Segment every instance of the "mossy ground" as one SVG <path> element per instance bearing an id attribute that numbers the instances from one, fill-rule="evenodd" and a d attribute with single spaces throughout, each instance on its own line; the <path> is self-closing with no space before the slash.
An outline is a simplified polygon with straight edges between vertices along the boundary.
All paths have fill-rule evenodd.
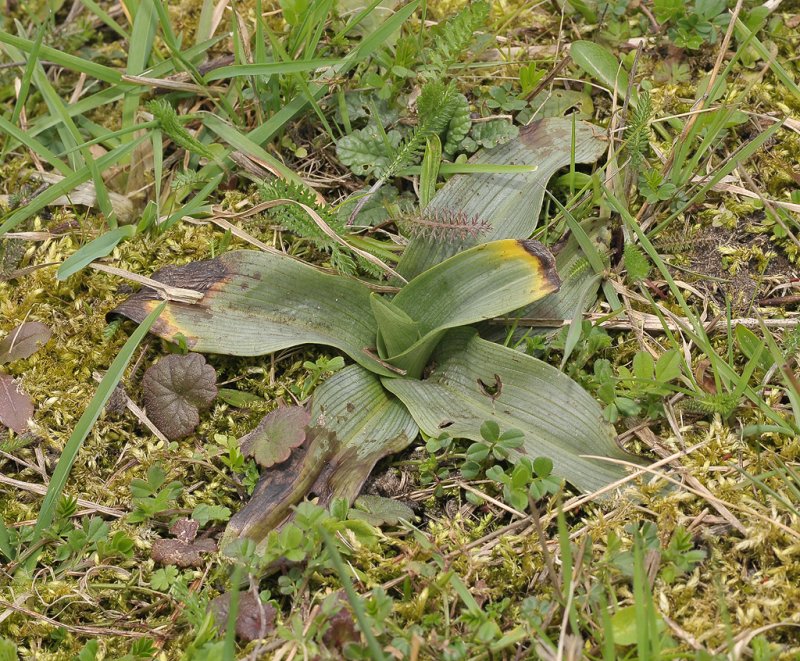
<path id="1" fill-rule="evenodd" d="M 667 419 L 628 419 L 617 427 L 639 451 L 672 453 L 702 444 L 667 467 L 678 486 L 641 479 L 618 496 L 568 509 L 560 532 L 556 512 L 568 499 L 542 504 L 543 541 L 536 520 L 511 514 L 490 500 L 476 505 L 466 498 L 471 487 L 503 500 L 494 485 L 464 483 L 455 470 L 439 484 L 421 484 L 421 469 L 433 473 L 442 466 L 420 446 L 380 465 L 368 490 L 415 504 L 417 529 L 387 527 L 377 544 L 350 555 L 360 593 L 384 584 L 394 603 L 382 626 L 399 658 L 557 658 L 544 641 L 557 645 L 562 658 L 601 658 L 605 625 L 599 618 L 604 603 L 618 614 L 634 603 L 632 533 L 646 522 L 653 524 L 643 558 L 653 601 L 673 647 L 661 658 L 800 658 L 800 500 L 797 479 L 800 439 L 768 432 L 744 436 L 743 428 L 769 424 L 762 411 L 744 401 L 729 418 L 667 407 Z M 66 493 L 90 501 L 77 512 L 94 516 L 101 505 L 112 533 L 121 531 L 134 543 L 130 553 L 105 557 L 96 553 L 59 560 L 56 547 L 47 548 L 34 572 L 0 570 L 0 635 L 16 643 L 23 659 L 73 659 L 89 640 L 97 639 L 102 658 L 118 658 L 131 651 L 132 637 L 152 637 L 160 658 L 178 659 L 198 636 L 200 623 L 191 610 L 228 589 L 229 564 L 212 554 L 202 568 L 184 570 L 180 578 L 190 597 L 153 585 L 152 541 L 167 535 L 168 521 L 204 503 L 239 510 L 255 467 L 234 473 L 226 463 L 225 439 L 240 437 L 280 400 L 289 401 L 308 375 L 301 362 L 318 354 L 297 351 L 251 360 L 210 357 L 221 382 L 262 399 L 248 408 L 235 408 L 218 400 L 192 436 L 172 444 L 159 441 L 129 411 L 105 412 L 91 430 L 71 471 Z M 13 529 L 35 522 L 42 500 L 36 488 L 46 484 L 75 425 L 96 391 L 95 373 L 103 374 L 129 335 L 127 324 L 110 333 L 106 316 L 132 289 L 117 277 L 88 269 L 62 282 L 49 265 L 0 282 L 0 337 L 24 320 L 42 321 L 54 331 L 50 343 L 29 358 L 4 366 L 36 403 L 34 426 L 22 437 L 0 431 L 0 471 L 12 481 L 0 483 L 0 517 Z M 792 316 L 791 310 L 757 306 L 769 290 L 769 275 L 786 283 L 794 274 L 797 250 L 758 203 L 717 191 L 677 220 L 675 231 L 661 238 L 660 250 L 697 294 L 692 303 L 725 314 L 726 292 L 737 316 Z M 271 632 L 265 644 L 240 648 L 240 657 L 288 658 L 325 653 L 320 605 L 325 595 L 341 589 L 334 573 L 316 572 L 292 595 L 274 574 L 259 585 L 273 594 L 283 627 Z M 492 25 L 503 28 L 501 48 L 542 46 L 592 33 L 620 52 L 631 51 L 625 40 L 646 17 L 632 10 L 614 22 L 620 38 L 593 28 L 572 12 L 559 34 L 560 16 L 547 6 L 531 9 L 521 3 L 497 3 Z M 0 274 L 61 261 L 104 231 L 103 219 L 79 206 L 52 209 L 19 229 L 42 232 L 72 226 L 66 234 L 40 242 L 0 238 Z M 211 257 L 223 237 L 212 225 L 180 223 L 163 233 L 144 233 L 109 255 L 113 265 L 145 276 L 162 267 Z M 713 67 L 715 46 L 677 53 L 662 40 L 640 58 L 638 77 L 652 81 L 656 117 L 689 111 L 702 73 Z M 730 129 L 730 147 L 765 128 L 756 118 L 770 113 L 798 121 L 800 101 L 759 59 L 730 77 L 728 95 L 753 114 L 748 123 Z M 789 127 L 779 132 L 770 146 L 742 164 L 767 198 L 788 200 L 798 181 L 799 135 Z M 159 518 L 130 524 L 131 482 L 157 463 L 184 487 L 181 496 Z M 322 150 L 307 157 L 286 156 L 295 171 L 318 172 L 337 157 L 309 114 L 288 130 L 284 142 Z M 151 338 L 140 347 L 122 383 L 132 401 L 141 402 L 139 383 L 143 370 L 169 348 Z M 0 170 L 1 194 L 22 196 L 31 158 L 21 150 L 8 155 Z M 640 344 L 634 331 L 614 332 L 610 345 L 596 352 L 616 366 L 628 364 Z M 795 54 L 800 34 L 777 27 L 772 44 L 791 75 L 800 80 Z M 303 242 L 280 236 L 261 219 L 247 228 L 264 241 L 281 240 L 297 254 L 320 258 Z M 192 36 L 200 6 L 187 0 L 171 10 L 176 33 Z M 230 178 L 226 204 L 251 201 L 252 191 L 243 179 Z M 518 67 L 498 64 L 479 73 L 484 89 L 495 83 L 486 70 L 516 81 Z M 781 416 L 792 417 L 781 391 L 767 387 L 763 397 Z M 479 608 L 479 618 L 443 575 L 454 571 Z M 710 233 L 729 248 L 713 265 L 706 258 Z M 427 18 L 447 16 L 458 3 L 434 2 Z M 777 10 L 786 22 L 798 18 L 800 5 L 788 1 Z M 595 96 L 595 120 L 608 122 L 608 99 Z M 352 177 L 325 191 L 330 198 L 359 186 Z M 114 41 L 105 51 L 115 66 L 124 66 L 124 53 Z M 495 622 L 503 635 L 483 637 L 478 620 Z M 571 582 L 564 586 L 566 536 L 571 540 Z M 105 111 L 92 119 L 116 129 L 119 116 Z M 483 91 L 467 74 L 462 86 L 478 99 Z M 637 658 L 635 645 L 616 647 L 619 658 Z M 777 340 L 797 349 L 791 331 L 781 331 Z M 695 347 L 689 355 L 693 369 L 703 358 Z M 696 551 L 705 552 L 684 566 L 680 563 Z M 566 628 L 573 616 L 581 633 Z M 216 535 L 223 526 L 211 524 L 206 531 Z M 558 580 L 547 570 L 552 559 Z M 786 360 L 796 370 L 794 352 Z M 658 280 L 652 290 L 667 291 Z M 735 355 L 739 370 L 747 361 Z"/>

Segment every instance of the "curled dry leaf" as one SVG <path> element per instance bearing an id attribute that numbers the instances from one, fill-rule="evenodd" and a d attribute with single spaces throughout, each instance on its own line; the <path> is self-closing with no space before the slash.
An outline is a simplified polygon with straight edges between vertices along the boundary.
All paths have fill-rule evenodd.
<path id="1" fill-rule="evenodd" d="M 199 423 L 199 411 L 208 407 L 217 395 L 216 372 L 200 354 L 192 353 L 185 355 L 173 354 L 165 357 L 146 371 L 143 380 L 144 400 L 148 415 L 152 421 L 165 436 L 171 440 L 177 440 L 191 433 Z"/>
<path id="2" fill-rule="evenodd" d="M 0 423 L 13 430 L 18 434 L 22 434 L 28 430 L 28 421 L 32 418 L 34 410 L 33 402 L 28 395 L 21 391 L 18 383 L 9 375 L 0 372 Z"/>
<path id="3" fill-rule="evenodd" d="M 26 322 L 11 330 L 0 342 L 0 365 L 29 357 L 43 345 L 47 343 L 52 335 L 51 330 L 44 324 L 40 322 Z"/>
<path id="4" fill-rule="evenodd" d="M 239 593 L 238 609 L 235 628 L 237 637 L 243 641 L 248 642 L 262 638 L 269 634 L 274 628 L 276 609 L 270 604 L 261 602 L 251 591 Z M 217 628 L 223 632 L 227 626 L 231 594 L 225 593 L 212 600 L 209 604 L 209 611 L 213 612 Z"/>
<path id="5" fill-rule="evenodd" d="M 268 468 L 276 464 L 284 462 L 290 457 L 292 450 L 300 446 L 304 442 L 311 419 L 310 413 L 303 407 L 299 406 L 285 407 L 281 406 L 265 416 L 254 430 L 250 432 L 240 439 L 241 451 L 246 456 L 253 456 L 256 462 L 264 468 Z"/>
<path id="6" fill-rule="evenodd" d="M 170 532 L 175 535 L 176 539 L 159 539 L 152 545 L 151 556 L 155 562 L 165 565 L 175 565 L 181 567 L 198 567 L 203 565 L 202 554 L 216 551 L 216 543 L 210 539 L 194 540 L 199 529 L 199 522 L 188 519 L 180 519 L 170 528 Z"/>

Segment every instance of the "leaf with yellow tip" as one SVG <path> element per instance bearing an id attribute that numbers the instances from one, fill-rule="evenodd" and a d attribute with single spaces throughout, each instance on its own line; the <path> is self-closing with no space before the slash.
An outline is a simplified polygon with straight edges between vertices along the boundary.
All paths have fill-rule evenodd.
<path id="1" fill-rule="evenodd" d="M 389 363 L 405 371 L 407 376 L 419 377 L 436 345 L 447 329 L 471 324 L 504 314 L 540 299 L 558 290 L 560 283 L 553 256 L 542 244 L 532 240 L 523 241 L 508 239 L 475 246 L 440 263 L 415 278 L 399 292 L 392 302 L 393 306 L 415 322 L 421 337 L 402 352 L 385 358 Z"/>

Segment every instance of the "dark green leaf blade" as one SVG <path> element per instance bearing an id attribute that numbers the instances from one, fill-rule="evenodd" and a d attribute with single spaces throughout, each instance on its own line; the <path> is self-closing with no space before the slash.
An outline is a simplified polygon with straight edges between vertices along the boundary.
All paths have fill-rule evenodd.
<path id="1" fill-rule="evenodd" d="M 383 379 L 384 386 L 405 404 L 424 433 L 437 437 L 445 428 L 450 436 L 480 441 L 480 426 L 487 420 L 497 421 L 501 429 L 520 429 L 524 434 L 524 443 L 518 452 L 533 457 L 546 456 L 553 460 L 555 475 L 562 477 L 583 491 L 594 491 L 624 476 L 626 470 L 609 462 L 584 458 L 579 455 L 596 455 L 636 462 L 636 458 L 622 451 L 615 443 L 613 429 L 603 420 L 601 407 L 576 383 L 552 366 L 521 353 L 481 339 L 473 329 L 455 329 L 448 333 L 433 356 L 437 367 L 425 382 L 406 379 Z M 493 387 L 494 393 L 489 393 L 484 386 Z"/>
<path id="2" fill-rule="evenodd" d="M 376 344 L 377 331 L 369 300 L 370 290 L 362 283 L 342 277 L 326 274 L 285 254 L 240 250 L 225 253 L 216 259 L 190 263 L 181 267 L 168 267 L 154 274 L 154 279 L 167 284 L 201 291 L 205 297 L 193 305 L 170 301 L 152 331 L 159 336 L 173 341 L 179 333 L 185 337 L 189 348 L 196 352 L 243 356 L 264 355 L 279 350 L 305 344 L 321 344 L 337 348 L 371 371 L 384 375 L 393 373 L 371 356 Z M 110 313 L 140 321 L 159 303 L 158 294 L 145 287 Z"/>
<path id="3" fill-rule="evenodd" d="M 570 164 L 573 122 L 571 118 L 546 118 L 521 129 L 518 138 L 494 149 L 480 152 L 469 161 L 475 163 L 530 165 L 536 166 L 536 171 L 519 173 L 486 173 L 454 176 L 432 199 L 425 211 L 433 214 L 459 212 L 467 218 L 477 217 L 490 225 L 489 231 L 477 237 L 470 236 L 464 238 L 453 236 L 447 242 L 419 235 L 410 242 L 398 266 L 400 274 L 410 279 L 450 256 L 475 244 L 510 238 L 529 238 L 537 225 L 547 182 L 557 170 Z M 594 163 L 607 149 L 607 138 L 600 129 L 586 122 L 578 121 L 575 125 L 574 159 L 576 163 Z"/>
<path id="4" fill-rule="evenodd" d="M 345 498 L 352 503 L 377 461 L 408 446 L 417 436 L 418 428 L 409 413 L 399 401 L 387 393 L 376 376 L 359 366 L 352 365 L 337 373 L 317 388 L 311 403 L 311 427 L 305 445 L 294 450 L 286 462 L 265 472 L 247 505 L 231 519 L 220 548 L 237 537 L 246 537 L 261 543 L 270 531 L 290 516 L 292 507 L 311 493 L 318 495 L 320 505 L 325 506 L 335 498 Z"/>

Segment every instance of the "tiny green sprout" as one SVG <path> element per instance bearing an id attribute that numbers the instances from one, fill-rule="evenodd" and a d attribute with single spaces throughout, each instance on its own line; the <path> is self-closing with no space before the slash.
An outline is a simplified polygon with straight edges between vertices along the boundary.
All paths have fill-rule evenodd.
<path id="1" fill-rule="evenodd" d="M 164 592 L 168 591 L 173 584 L 179 577 L 179 570 L 173 565 L 168 566 L 154 571 L 150 580 L 150 586 L 155 590 Z"/>
<path id="2" fill-rule="evenodd" d="M 551 475 L 553 466 L 552 461 L 545 457 L 539 457 L 532 461 L 526 457 L 522 457 L 512 469 L 505 471 L 498 465 L 493 466 L 486 471 L 487 477 L 503 485 L 503 498 L 511 506 L 520 511 L 525 511 L 529 504 L 529 499 L 537 501 L 549 494 L 555 494 L 561 489 L 561 481 Z"/>
<path id="3" fill-rule="evenodd" d="M 174 481 L 165 484 L 167 475 L 157 462 L 148 469 L 146 480 L 137 478 L 132 480 L 130 487 L 135 507 L 133 511 L 128 517 L 129 523 L 136 523 L 148 520 L 169 509 L 184 489 L 180 482 Z"/>
<path id="4" fill-rule="evenodd" d="M 324 376 L 337 372 L 345 367 L 344 359 L 340 356 L 330 358 L 323 356 L 314 361 L 303 361 L 303 367 L 307 370 L 308 375 L 303 381 L 301 386 L 292 386 L 292 389 L 298 397 L 302 400 L 306 399 L 317 384 L 321 381 Z"/>

